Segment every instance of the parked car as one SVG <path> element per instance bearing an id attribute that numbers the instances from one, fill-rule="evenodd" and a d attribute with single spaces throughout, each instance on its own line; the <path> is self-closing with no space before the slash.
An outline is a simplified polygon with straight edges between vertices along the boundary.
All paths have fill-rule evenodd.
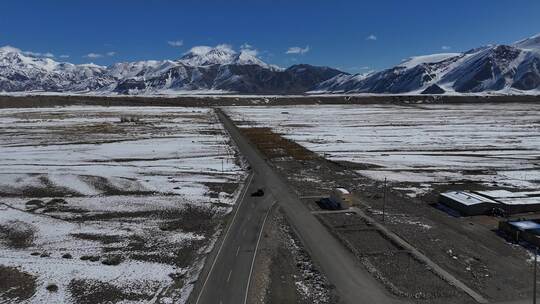
<path id="1" fill-rule="evenodd" d="M 317 201 L 318 204 L 321 209 L 332 210 L 338 210 L 342 209 L 342 207 L 340 203 L 333 200 L 329 198 L 322 198 L 321 200 Z"/>
<path id="2" fill-rule="evenodd" d="M 260 197 L 264 196 L 264 190 L 262 189 L 258 189 L 258 190 L 252 193 L 251 196 L 254 197 Z"/>

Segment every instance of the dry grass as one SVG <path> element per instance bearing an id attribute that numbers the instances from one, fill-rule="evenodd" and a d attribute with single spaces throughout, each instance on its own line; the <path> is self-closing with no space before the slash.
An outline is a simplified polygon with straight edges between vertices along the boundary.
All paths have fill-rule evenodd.
<path id="1" fill-rule="evenodd" d="M 132 291 L 127 291 L 108 283 L 90 280 L 72 280 L 68 287 L 69 290 L 76 303 L 85 304 L 108 303 L 115 303 L 128 300 L 145 302 L 151 300 L 153 296 L 152 294 L 143 294 Z"/>
<path id="2" fill-rule="evenodd" d="M 0 302 L 5 304 L 4 300 L 8 303 L 16 303 L 14 302 L 9 302 L 14 299 L 18 301 L 23 301 L 31 297 L 35 293 L 36 283 L 36 278 L 28 273 L 22 272 L 17 269 L 13 267 L 8 267 L 0 265 Z"/>
<path id="3" fill-rule="evenodd" d="M 310 160 L 316 158 L 316 154 L 306 149 L 293 141 L 287 139 L 279 134 L 275 133 L 269 128 L 243 128 L 242 131 L 247 138 L 266 156 L 271 159 L 292 157 L 295 160 Z"/>
<path id="4" fill-rule="evenodd" d="M 0 225 L 0 237 L 5 241 L 8 246 L 15 248 L 26 248 L 32 245 L 34 240 L 35 231 L 34 227 L 30 224 L 15 220 L 11 220 L 13 221 L 8 221 Z"/>

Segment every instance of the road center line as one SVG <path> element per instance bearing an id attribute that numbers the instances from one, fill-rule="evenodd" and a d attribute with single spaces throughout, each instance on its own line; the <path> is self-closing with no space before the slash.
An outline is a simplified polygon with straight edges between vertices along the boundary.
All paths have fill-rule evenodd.
<path id="1" fill-rule="evenodd" d="M 244 192 L 240 198 L 240 202 L 236 210 L 232 220 L 229 226 L 228 227 L 220 246 L 212 264 L 212 265 L 208 273 L 195 303 L 196 304 L 198 304 L 204 291 L 206 285 L 209 279 L 217 261 L 219 257 L 221 251 L 227 238 L 231 228 L 233 225 L 237 216 L 238 212 L 239 208 L 240 209 L 243 202 L 246 194 L 254 176 L 253 172 L 249 179 L 247 184 L 245 185 Z"/>
<path id="2" fill-rule="evenodd" d="M 276 203 L 278 201 L 274 201 L 266 213 L 259 233 L 256 245 L 254 252 L 252 261 L 248 278 L 245 295 L 244 302 L 244 304 L 248 303 L 247 302 L 250 285 L 252 275 L 255 261 L 257 254 L 258 248 L 264 229 L 266 221 L 273 207 Z"/>

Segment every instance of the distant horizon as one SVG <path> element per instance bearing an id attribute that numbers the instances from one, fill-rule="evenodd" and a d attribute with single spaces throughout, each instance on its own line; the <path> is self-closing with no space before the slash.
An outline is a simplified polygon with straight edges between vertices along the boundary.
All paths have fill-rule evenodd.
<path id="1" fill-rule="evenodd" d="M 89 63 L 106 66 L 116 63 L 150 60 L 176 60 L 192 48 L 207 46 L 228 45 L 236 51 L 248 50 L 265 62 L 285 68 L 300 63 L 336 68 L 352 74 L 381 70 L 398 64 L 409 57 L 438 53 L 455 53 L 490 44 L 508 44 L 540 33 L 540 18 L 535 17 L 540 8 L 539 1 L 524 1 L 517 5 L 508 6 L 504 3 L 482 0 L 471 3 L 461 0 L 441 9 L 440 4 L 420 0 L 405 4 L 396 0 L 365 4 L 349 1 L 324 2 L 303 0 L 292 3 L 284 1 L 260 1 L 255 3 L 235 0 L 224 3 L 216 1 L 172 3 L 168 1 L 121 1 L 110 3 L 102 0 L 94 1 L 91 5 L 62 0 L 47 4 L 37 0 L 25 0 L 5 4 L 0 24 L 0 46 L 11 46 L 30 54 L 76 64 Z"/>

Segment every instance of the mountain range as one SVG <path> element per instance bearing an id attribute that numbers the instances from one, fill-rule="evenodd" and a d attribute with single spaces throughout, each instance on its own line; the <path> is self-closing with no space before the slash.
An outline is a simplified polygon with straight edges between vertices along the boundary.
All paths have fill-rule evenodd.
<path id="1" fill-rule="evenodd" d="M 224 45 L 215 47 L 196 47 L 177 60 L 127 62 L 114 64 L 108 67 L 91 64 L 76 65 L 68 63 L 59 63 L 50 58 L 32 56 L 12 47 L 0 47 L 0 92 L 40 92 L 115 94 L 172 94 L 186 92 L 208 92 L 221 93 L 225 92 L 286 94 L 291 93 L 303 93 L 313 88 L 318 84 L 344 72 L 335 69 L 301 64 L 284 69 L 265 63 L 255 56 L 254 52 L 250 50 L 235 51 Z"/>
<path id="2" fill-rule="evenodd" d="M 292 94 L 315 93 L 322 94 L 345 93 L 408 94 L 446 94 L 475 93 L 538 94 L 540 90 L 540 34 L 509 45 L 490 45 L 477 48 L 461 53 L 446 53 L 412 57 L 391 68 L 368 74 L 349 74 L 333 68 L 299 64 L 285 69 L 263 62 L 253 50 L 243 49 L 238 52 L 223 44 L 213 47 L 195 47 L 176 60 L 125 62 L 106 67 L 93 64 L 74 64 L 56 61 L 50 58 L 30 54 L 9 46 L 0 48 L 0 92 L 42 92 L 88 94 L 168 95 L 203 92 L 214 93 L 265 94 Z"/>
<path id="3" fill-rule="evenodd" d="M 339 75 L 318 85 L 312 92 L 325 93 L 387 93 L 391 94 L 414 93 L 432 94 L 493 92 L 506 93 L 538 93 L 540 89 L 540 34 L 509 45 L 491 45 L 477 48 L 461 53 L 448 53 L 411 57 L 395 67 L 366 75 Z"/>

